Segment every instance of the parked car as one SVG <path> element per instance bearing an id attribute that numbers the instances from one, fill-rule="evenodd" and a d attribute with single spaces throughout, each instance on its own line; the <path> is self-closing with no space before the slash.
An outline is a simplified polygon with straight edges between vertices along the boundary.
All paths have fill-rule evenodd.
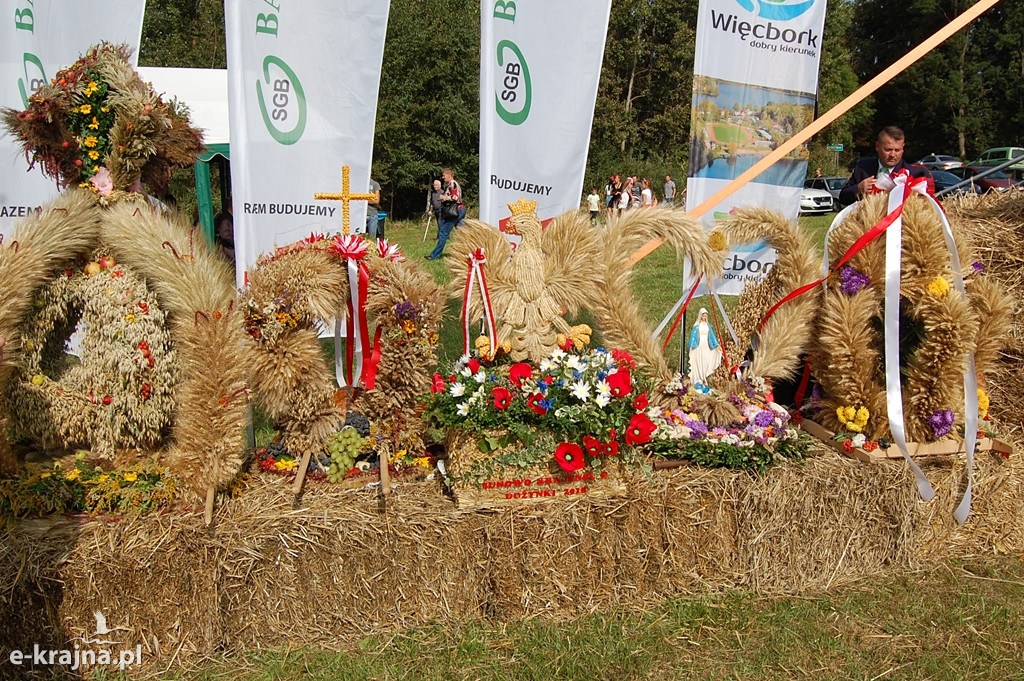
<path id="1" fill-rule="evenodd" d="M 823 190 L 804 187 L 801 191 L 800 200 L 799 214 L 827 213 L 832 211 L 835 200 L 829 192 Z"/>
<path id="2" fill-rule="evenodd" d="M 848 177 L 821 177 L 809 178 L 805 180 L 804 187 L 826 191 L 832 195 L 834 200 L 833 210 L 839 210 L 840 205 L 839 198 L 841 190 L 848 180 Z"/>
<path id="3" fill-rule="evenodd" d="M 1024 156 L 1024 148 L 1018 147 L 1000 147 L 989 149 L 982 153 L 978 160 L 974 161 L 968 165 L 985 166 L 996 166 L 1012 159 Z M 1024 159 L 1006 168 L 1013 173 L 1024 173 Z"/>
<path id="4" fill-rule="evenodd" d="M 976 186 L 978 191 L 982 192 L 992 189 L 999 191 L 1006 191 L 1014 182 L 1004 173 L 1000 171 L 996 171 L 981 178 L 974 179 L 972 183 Z M 972 178 L 980 173 L 990 169 L 991 168 L 984 166 L 970 165 L 959 168 L 951 169 L 949 172 L 962 179 Z"/>
<path id="5" fill-rule="evenodd" d="M 951 172 L 940 170 L 932 170 L 931 173 L 934 184 L 934 189 L 936 193 L 957 185 L 965 179 Z M 972 183 L 960 187 L 944 195 L 945 196 L 979 192 L 980 190 L 976 184 Z"/>
<path id="6" fill-rule="evenodd" d="M 937 155 L 933 154 L 924 157 L 916 163 L 930 170 L 947 170 L 954 168 L 962 167 L 964 164 L 953 156 L 947 155 Z"/>

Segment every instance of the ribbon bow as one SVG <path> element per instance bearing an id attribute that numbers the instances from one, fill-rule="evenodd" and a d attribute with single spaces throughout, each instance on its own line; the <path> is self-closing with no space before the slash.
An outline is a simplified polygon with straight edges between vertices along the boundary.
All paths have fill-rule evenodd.
<path id="1" fill-rule="evenodd" d="M 488 332 L 489 344 L 489 357 L 493 357 L 496 351 L 495 322 L 493 310 L 488 290 L 483 266 L 486 260 L 483 248 L 478 248 L 468 255 L 468 271 L 464 293 L 462 316 L 464 336 L 464 355 L 468 356 L 470 352 L 470 326 L 469 309 L 474 281 L 478 280 Z"/>
<path id="2" fill-rule="evenodd" d="M 393 262 L 405 262 L 406 260 L 397 244 L 391 244 L 385 239 L 377 241 L 377 253 L 382 259 L 386 259 Z"/>
<path id="3" fill-rule="evenodd" d="M 370 346 L 366 305 L 368 292 L 369 272 L 363 260 L 369 250 L 366 241 L 357 235 L 337 235 L 332 241 L 332 249 L 340 256 L 346 258 L 349 283 L 349 296 L 345 318 L 347 343 L 344 354 L 341 348 L 341 319 L 335 320 L 335 348 L 336 376 L 340 387 L 355 387 L 365 375 L 365 388 L 373 389 L 375 381 L 376 363 L 379 359 L 379 352 L 373 352 L 374 359 L 364 351 Z M 377 340 L 380 331 L 378 327 Z"/>

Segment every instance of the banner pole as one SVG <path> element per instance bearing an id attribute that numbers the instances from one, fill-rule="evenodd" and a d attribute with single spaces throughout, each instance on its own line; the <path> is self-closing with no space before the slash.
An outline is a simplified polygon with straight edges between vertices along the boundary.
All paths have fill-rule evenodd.
<path id="1" fill-rule="evenodd" d="M 786 155 L 794 150 L 885 84 L 904 71 L 929 52 L 1001 0 L 980 0 L 978 2 L 843 100 L 744 172 L 727 185 L 687 214 L 691 218 L 699 218 Z M 632 266 L 655 250 L 664 241 L 655 239 L 646 243 L 631 255 L 628 264 Z"/>

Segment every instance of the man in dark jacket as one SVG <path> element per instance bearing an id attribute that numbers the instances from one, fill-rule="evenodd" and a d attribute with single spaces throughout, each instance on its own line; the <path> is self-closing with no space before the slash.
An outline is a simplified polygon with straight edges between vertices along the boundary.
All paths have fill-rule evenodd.
<path id="1" fill-rule="evenodd" d="M 879 134 L 875 146 L 877 156 L 860 158 L 854 166 L 852 176 L 840 192 L 840 203 L 848 205 L 869 194 L 878 179 L 904 169 L 908 170 L 912 177 L 929 177 L 927 169 L 908 166 L 903 159 L 905 140 L 904 132 L 896 126 L 887 126 Z"/>

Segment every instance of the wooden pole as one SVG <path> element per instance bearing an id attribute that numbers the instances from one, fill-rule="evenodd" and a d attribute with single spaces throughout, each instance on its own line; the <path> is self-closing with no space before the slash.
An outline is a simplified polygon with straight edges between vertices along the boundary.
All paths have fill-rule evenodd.
<path id="1" fill-rule="evenodd" d="M 296 473 L 292 488 L 292 493 L 297 496 L 301 491 L 309 464 L 311 456 L 311 453 L 308 449 L 303 455 Z"/>
<path id="2" fill-rule="evenodd" d="M 204 515 L 205 526 L 209 526 L 212 523 L 214 507 L 215 493 L 215 487 L 209 487 L 207 491 Z"/>
<path id="3" fill-rule="evenodd" d="M 794 150 L 885 84 L 901 73 L 933 49 L 1000 1 L 996 0 L 979 0 L 979 1 L 882 72 L 863 85 L 853 93 L 744 172 L 731 182 L 686 215 L 692 218 L 699 218 L 779 160 Z M 664 242 L 655 238 L 643 245 L 629 257 L 629 265 L 636 264 Z"/>

